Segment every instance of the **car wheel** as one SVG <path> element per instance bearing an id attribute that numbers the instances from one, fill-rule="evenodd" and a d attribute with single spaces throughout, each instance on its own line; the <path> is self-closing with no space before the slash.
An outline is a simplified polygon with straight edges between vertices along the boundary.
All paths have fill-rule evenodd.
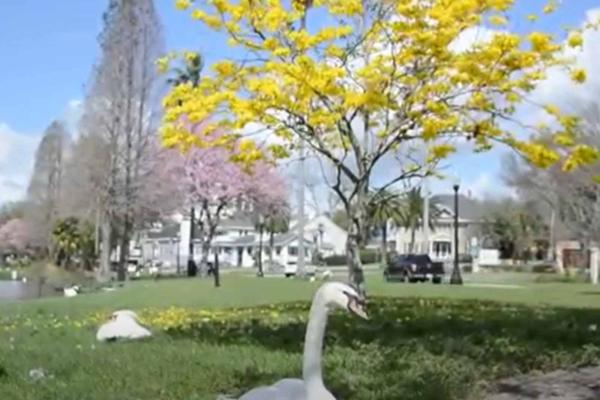
<path id="1" fill-rule="evenodd" d="M 441 284 L 442 280 L 442 278 L 438 276 L 436 276 L 432 278 L 433 285 L 434 284 Z"/>

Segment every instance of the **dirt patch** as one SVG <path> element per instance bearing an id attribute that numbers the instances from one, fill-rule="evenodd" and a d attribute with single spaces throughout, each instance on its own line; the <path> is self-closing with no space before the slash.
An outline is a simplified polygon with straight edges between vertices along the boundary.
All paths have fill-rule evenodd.
<path id="1" fill-rule="evenodd" d="M 573 370 L 559 370 L 547 374 L 533 375 L 528 375 L 507 379 L 502 381 L 497 385 L 496 392 L 485 399 L 488 400 L 531 400 L 535 399 L 554 400 L 596 400 L 600 399 L 600 366 L 596 367 L 590 367 Z"/>

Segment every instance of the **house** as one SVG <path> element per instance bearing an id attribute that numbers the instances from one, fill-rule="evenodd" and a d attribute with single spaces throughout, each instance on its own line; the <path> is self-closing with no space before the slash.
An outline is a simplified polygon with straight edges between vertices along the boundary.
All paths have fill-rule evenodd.
<path id="1" fill-rule="evenodd" d="M 262 245 L 262 258 L 265 262 L 270 259 L 270 238 L 268 233 L 264 233 L 261 240 L 248 213 L 237 212 L 223 219 L 218 226 L 207 257 L 212 261 L 217 254 L 220 264 L 225 267 L 251 268 L 257 266 L 258 250 Z M 170 271 L 181 270 L 187 264 L 190 240 L 190 219 L 182 217 L 158 225 L 140 235 L 140 240 L 142 251 L 142 263 L 147 264 L 157 264 Z M 273 262 L 283 266 L 297 263 L 299 243 L 296 232 L 292 229 L 286 233 L 273 235 Z M 317 246 L 332 252 L 334 246 L 326 241 L 322 240 L 318 242 L 314 240 L 313 231 L 305 233 L 305 258 L 309 263 Z M 202 258 L 203 251 L 199 238 L 194 237 L 194 259 L 198 264 Z"/>
<path id="2" fill-rule="evenodd" d="M 305 236 L 316 245 L 324 256 L 337 255 L 344 255 L 346 251 L 347 232 L 339 226 L 330 218 L 326 214 L 321 214 L 311 219 L 305 223 Z M 291 228 L 290 231 L 297 229 L 297 221 L 295 220 L 290 224 Z"/>
<path id="3" fill-rule="evenodd" d="M 454 257 L 454 194 L 447 195 L 434 195 L 430 200 L 430 204 L 436 204 L 440 212 L 429 231 L 429 248 L 426 249 L 424 233 L 421 225 L 415 232 L 413 253 L 428 253 L 433 260 L 442 261 L 451 261 Z M 481 242 L 480 234 L 484 216 L 482 208 L 478 201 L 470 197 L 459 194 L 458 199 L 458 221 L 459 255 L 473 255 L 478 249 Z M 391 226 L 388 236 L 395 244 L 395 250 L 401 253 L 409 253 L 413 234 L 410 229 Z"/>

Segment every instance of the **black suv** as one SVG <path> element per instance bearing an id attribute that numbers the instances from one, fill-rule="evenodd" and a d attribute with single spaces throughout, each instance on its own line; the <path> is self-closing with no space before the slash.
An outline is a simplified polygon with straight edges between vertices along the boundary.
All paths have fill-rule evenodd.
<path id="1" fill-rule="evenodd" d="M 424 282 L 430 280 L 436 284 L 441 283 L 444 275 L 444 267 L 442 262 L 433 262 L 427 254 L 402 254 L 400 255 L 394 255 L 390 256 L 383 274 L 386 281 L 415 282 Z"/>

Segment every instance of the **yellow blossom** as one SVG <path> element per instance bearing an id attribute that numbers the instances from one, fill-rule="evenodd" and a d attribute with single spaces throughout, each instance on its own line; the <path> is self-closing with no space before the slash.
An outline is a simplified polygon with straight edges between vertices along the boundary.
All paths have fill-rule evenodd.
<path id="1" fill-rule="evenodd" d="M 574 69 L 571 73 L 571 79 L 575 82 L 580 84 L 585 82 L 587 78 L 587 75 L 585 70 L 581 69 L 577 68 L 579 69 Z"/>
<path id="2" fill-rule="evenodd" d="M 573 48 L 580 47 L 583 45 L 583 39 L 581 33 L 577 32 L 571 32 L 571 33 L 568 38 L 567 42 L 569 46 Z"/>
<path id="3" fill-rule="evenodd" d="M 178 10 L 184 10 L 188 9 L 191 5 L 191 1 L 189 0 L 175 0 L 175 8 Z"/>
<path id="4" fill-rule="evenodd" d="M 507 21 L 505 17 L 497 15 L 496 15 L 489 17 L 489 22 L 493 25 L 498 26 L 502 26 L 507 24 Z"/>
<path id="5" fill-rule="evenodd" d="M 164 73 L 168 71 L 170 58 L 166 56 L 158 59 L 155 62 L 157 69 L 160 73 Z"/>

